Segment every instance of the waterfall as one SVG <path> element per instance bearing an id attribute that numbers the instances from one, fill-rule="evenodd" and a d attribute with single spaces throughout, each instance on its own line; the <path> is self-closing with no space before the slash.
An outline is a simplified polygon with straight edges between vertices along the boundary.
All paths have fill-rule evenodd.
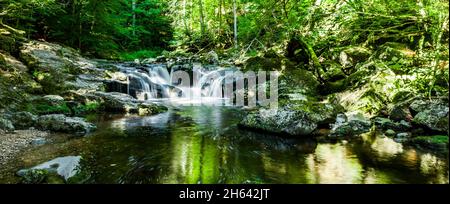
<path id="1" fill-rule="evenodd" d="M 128 94 L 140 100 L 172 99 L 198 100 L 205 99 L 224 99 L 222 88 L 224 84 L 224 81 L 229 74 L 229 69 L 220 68 L 213 71 L 205 71 L 201 69 L 193 69 L 196 73 L 197 79 L 190 79 L 195 81 L 189 86 L 174 85 L 172 82 L 173 70 L 170 71 L 165 64 L 149 64 L 137 67 L 125 64 L 121 64 L 117 66 L 121 72 L 126 74 L 128 78 L 127 80 L 128 84 L 127 93 Z"/>

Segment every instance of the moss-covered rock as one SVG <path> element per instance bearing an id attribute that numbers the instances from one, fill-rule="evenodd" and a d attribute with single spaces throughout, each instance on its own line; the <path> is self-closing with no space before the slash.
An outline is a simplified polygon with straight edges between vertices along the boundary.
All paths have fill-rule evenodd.
<path id="1" fill-rule="evenodd" d="M 449 132 L 449 112 L 448 101 L 442 100 L 415 100 L 410 106 L 411 110 L 418 113 L 413 117 L 413 122 L 417 125 L 422 126 L 434 131 L 445 133 Z"/>
<path id="2" fill-rule="evenodd" d="M 17 113 L 13 113 L 11 117 L 11 120 L 16 128 L 19 129 L 27 129 L 36 125 L 37 125 L 38 117 L 38 116 L 28 112 L 15 112 Z"/>
<path id="3" fill-rule="evenodd" d="M 292 104 L 286 105 L 277 109 L 260 109 L 249 114 L 239 123 L 240 127 L 286 135 L 287 136 L 310 136 L 319 126 L 333 122 L 337 114 L 341 109 L 332 104 L 316 103 L 299 103 L 297 104 Z"/>
<path id="4" fill-rule="evenodd" d="M 48 130 L 57 132 L 61 132 L 70 133 L 78 135 L 84 135 L 91 132 L 97 128 L 94 124 L 86 122 L 85 119 L 76 117 L 67 117 L 61 114 L 51 114 L 53 115 L 48 115 L 40 116 L 38 120 L 38 128 L 42 129 L 43 130 Z"/>
<path id="5" fill-rule="evenodd" d="M 157 105 L 158 104 L 143 103 L 138 105 L 138 114 L 141 116 L 148 116 L 153 115 L 167 111 L 167 109 L 165 106 Z"/>
<path id="6" fill-rule="evenodd" d="M 96 63 L 81 57 L 79 53 L 73 49 L 51 43 L 36 41 L 31 41 L 24 44 L 20 49 L 20 59 L 30 68 L 34 78 L 43 86 L 44 93 L 49 94 L 57 94 L 71 87 L 73 85 L 70 83 L 76 80 L 75 76 L 84 73 L 95 70 Z"/>

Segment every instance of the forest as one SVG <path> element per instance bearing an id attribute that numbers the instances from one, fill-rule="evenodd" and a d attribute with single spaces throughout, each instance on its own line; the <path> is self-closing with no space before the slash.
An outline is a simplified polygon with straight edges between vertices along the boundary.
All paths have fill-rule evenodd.
<path id="1" fill-rule="evenodd" d="M 449 9 L 449 0 L 53 0 L 0 0 L 0 149 L 0 183 L 448 183 Z M 209 81 L 207 72 L 221 74 L 227 70 L 247 72 L 274 71 L 278 74 L 278 110 L 262 107 L 234 107 L 205 104 L 197 106 L 197 99 L 185 99 L 182 95 L 199 89 L 201 101 L 223 101 L 222 91 L 216 92 L 227 82 L 222 78 Z M 202 65 L 200 86 L 187 88 L 169 81 L 177 69 L 193 73 L 198 65 Z M 248 87 L 234 87 L 233 96 L 243 95 L 247 100 L 251 94 Z"/>

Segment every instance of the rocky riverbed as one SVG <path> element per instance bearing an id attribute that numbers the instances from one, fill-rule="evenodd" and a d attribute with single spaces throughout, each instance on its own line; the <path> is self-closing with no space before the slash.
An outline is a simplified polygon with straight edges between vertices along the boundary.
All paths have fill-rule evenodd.
<path id="1" fill-rule="evenodd" d="M 44 144 L 48 138 L 50 132 L 35 130 L 37 129 L 31 129 L 27 130 L 17 130 L 13 132 L 5 133 L 0 130 L 0 166 L 4 165 L 10 160 L 16 157 L 23 150 L 29 147 Z"/>

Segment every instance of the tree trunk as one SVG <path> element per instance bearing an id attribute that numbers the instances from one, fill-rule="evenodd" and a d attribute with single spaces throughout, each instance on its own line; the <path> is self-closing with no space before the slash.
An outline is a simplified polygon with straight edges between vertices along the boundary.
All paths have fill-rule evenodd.
<path id="1" fill-rule="evenodd" d="M 325 74 L 322 66 L 312 46 L 305 40 L 301 37 L 298 38 L 300 42 L 307 51 L 309 56 L 313 63 L 313 67 L 316 73 L 319 80 L 319 81 L 323 82 L 323 78 L 321 77 Z"/>
<path id="2" fill-rule="evenodd" d="M 134 39 L 136 36 L 136 12 L 135 14 L 136 6 L 136 0 L 132 0 L 132 35 Z"/>
<path id="3" fill-rule="evenodd" d="M 201 32 L 201 36 L 204 37 L 205 31 L 204 17 L 203 6 L 202 0 L 199 0 L 199 4 L 200 16 L 200 20 Z"/>
<path id="4" fill-rule="evenodd" d="M 237 17 L 236 0 L 233 0 L 233 8 L 234 24 L 234 41 L 235 47 L 237 50 L 238 46 L 238 42 L 237 39 L 238 35 L 237 30 Z"/>

